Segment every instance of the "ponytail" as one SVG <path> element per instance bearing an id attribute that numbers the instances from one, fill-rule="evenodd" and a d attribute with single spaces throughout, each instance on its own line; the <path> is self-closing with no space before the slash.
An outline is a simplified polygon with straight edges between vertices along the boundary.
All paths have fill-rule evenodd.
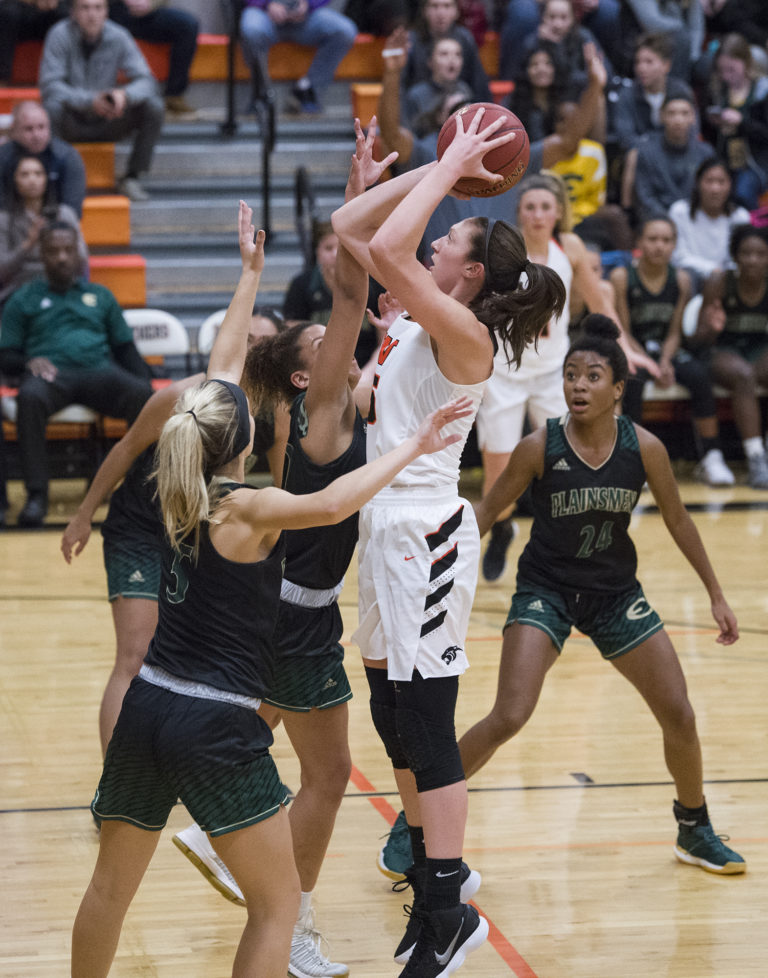
<path id="1" fill-rule="evenodd" d="M 500 339 L 509 363 L 519 367 L 524 350 L 529 344 L 534 343 L 551 319 L 562 315 L 566 298 L 565 287 L 556 272 L 544 265 L 532 262 L 528 259 L 524 240 L 518 229 L 504 221 L 491 221 L 485 218 L 476 218 L 478 233 L 473 239 L 469 257 L 473 261 L 481 261 L 485 269 L 485 283 L 479 294 L 475 297 L 468 308 Z"/>
<path id="2" fill-rule="evenodd" d="M 206 381 L 197 387 L 188 389 L 180 395 L 173 414 L 163 427 L 155 453 L 155 476 L 164 525 L 171 544 L 176 550 L 181 550 L 181 543 L 191 537 L 194 560 L 198 554 L 200 525 L 209 520 L 222 496 L 221 480 L 214 472 L 235 456 L 239 417 L 238 405 L 225 385 L 218 381 Z"/>

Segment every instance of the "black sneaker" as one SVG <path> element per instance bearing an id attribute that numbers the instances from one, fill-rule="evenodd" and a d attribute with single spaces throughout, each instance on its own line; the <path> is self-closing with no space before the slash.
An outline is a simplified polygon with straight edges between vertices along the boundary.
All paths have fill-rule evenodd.
<path id="1" fill-rule="evenodd" d="M 26 528 L 34 528 L 42 526 L 47 512 L 47 501 L 45 495 L 39 492 L 30 492 L 25 504 L 18 517 L 18 526 Z"/>
<path id="2" fill-rule="evenodd" d="M 412 865 L 404 874 L 404 879 L 394 884 L 392 888 L 394 892 L 401 892 L 409 886 L 413 888 L 414 900 L 412 905 L 404 905 L 403 909 L 408 919 L 405 933 L 395 952 L 394 959 L 397 964 L 404 964 L 409 960 L 419 936 L 424 921 L 424 903 L 423 892 L 425 884 L 424 869 L 419 874 Z M 481 874 L 462 861 L 461 868 L 461 885 L 460 898 L 462 903 L 468 902 L 478 890 L 482 881 Z"/>
<path id="3" fill-rule="evenodd" d="M 316 115 L 322 113 L 322 108 L 311 85 L 305 87 L 301 87 L 294 85 L 286 102 L 285 108 L 286 112 L 293 114 L 305 114 Z"/>
<path id="4" fill-rule="evenodd" d="M 516 534 L 517 528 L 511 517 L 494 523 L 490 532 L 490 540 L 482 561 L 482 573 L 486 581 L 494 581 L 503 575 L 506 565 L 506 553 Z"/>
<path id="5" fill-rule="evenodd" d="M 414 951 L 399 978 L 444 978 L 460 968 L 468 955 L 482 945 L 488 936 L 489 928 L 487 920 L 472 906 L 462 904 L 456 908 L 430 912 L 424 915 L 424 923 Z"/>

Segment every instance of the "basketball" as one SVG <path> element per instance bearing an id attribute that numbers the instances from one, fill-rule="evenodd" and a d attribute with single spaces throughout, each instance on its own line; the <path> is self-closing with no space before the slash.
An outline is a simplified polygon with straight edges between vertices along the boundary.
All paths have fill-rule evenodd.
<path id="1" fill-rule="evenodd" d="M 465 132 L 478 109 L 485 108 L 478 131 L 482 132 L 490 123 L 501 117 L 505 123 L 494 133 L 494 137 L 510 132 L 518 133 L 517 138 L 486 153 L 482 164 L 490 171 L 503 175 L 505 179 L 495 184 L 476 178 L 463 177 L 458 180 L 454 189 L 474 197 L 487 197 L 502 194 L 517 183 L 525 173 L 529 161 L 530 147 L 527 132 L 518 117 L 508 109 L 498 104 L 482 102 L 465 105 L 449 116 L 439 133 L 437 147 L 437 156 L 439 160 L 454 138 L 456 130 L 456 117 L 461 115 Z"/>

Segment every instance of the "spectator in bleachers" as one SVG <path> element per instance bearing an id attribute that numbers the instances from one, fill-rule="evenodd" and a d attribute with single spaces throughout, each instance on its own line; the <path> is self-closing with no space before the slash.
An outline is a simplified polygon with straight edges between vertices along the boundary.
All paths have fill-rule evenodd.
<path id="1" fill-rule="evenodd" d="M 312 239 L 313 264 L 298 274 L 290 281 L 284 301 L 282 312 L 286 325 L 294 325 L 302 320 L 326 325 L 330 317 L 338 246 L 338 238 L 329 220 L 313 221 Z M 355 353 L 359 363 L 366 363 L 376 342 L 375 331 L 368 321 L 364 320 Z M 372 279 L 369 284 L 368 308 L 376 309 L 382 289 Z"/>
<path id="2" fill-rule="evenodd" d="M 79 274 L 84 277 L 88 269 L 88 250 L 80 230 L 77 215 L 68 205 L 51 203 L 45 169 L 37 156 L 20 156 L 15 170 L 13 193 L 7 206 L 0 209 L 0 309 L 13 291 L 21 285 L 44 274 L 39 242 L 42 228 L 52 220 L 64 221 L 76 229 L 78 242 Z"/>
<path id="3" fill-rule="evenodd" d="M 426 80 L 412 85 L 405 93 L 403 104 L 404 122 L 411 127 L 419 134 L 429 131 L 424 115 L 431 115 L 447 95 L 459 94 L 462 98 L 471 101 L 473 97 L 472 89 L 460 78 L 463 60 L 462 46 L 455 38 L 435 38 L 431 43 L 429 59 L 430 77 Z"/>
<path id="4" fill-rule="evenodd" d="M 132 135 L 133 143 L 125 174 L 119 184 L 121 191 L 133 201 L 147 200 L 148 196 L 139 179 L 150 170 L 155 145 L 163 124 L 163 103 L 158 93 L 157 84 L 145 59 L 129 32 L 107 19 L 107 0 L 72 0 L 71 17 L 53 26 L 47 35 L 40 67 L 39 81 L 43 103 L 48 111 L 54 132 L 68 141 L 114 141 Z"/>
<path id="5" fill-rule="evenodd" d="M 79 152 L 67 142 L 51 135 L 50 118 L 42 105 L 28 99 L 16 104 L 13 111 L 9 140 L 0 146 L 0 206 L 6 206 L 13 191 L 13 176 L 19 157 L 29 154 L 37 156 L 45 167 L 48 178 L 48 187 L 53 203 L 68 205 L 80 218 L 86 190 L 85 166 Z"/>
<path id="6" fill-rule="evenodd" d="M 652 32 L 641 34 L 637 39 L 633 61 L 634 77 L 632 83 L 621 88 L 611 108 L 610 132 L 617 142 L 620 150 L 624 153 L 634 148 L 647 133 L 661 130 L 661 108 L 666 99 L 677 97 L 692 99 L 692 91 L 688 84 L 670 73 L 674 47 L 668 34 Z"/>
<path id="7" fill-rule="evenodd" d="M 79 279 L 78 233 L 71 224 L 56 221 L 42 230 L 39 243 L 46 277 L 21 286 L 9 299 L 4 309 L 0 339 L 0 369 L 6 376 L 21 377 L 17 401 L 17 429 L 22 471 L 28 497 L 19 517 L 19 526 L 41 526 L 48 507 L 48 476 L 45 428 L 48 417 L 69 404 L 79 403 L 106 414 L 132 421 L 151 394 L 150 374 L 133 341 L 133 335 L 113 294 L 105 287 Z"/>
<path id="8" fill-rule="evenodd" d="M 617 267 L 611 272 L 610 281 L 614 289 L 616 306 L 623 329 L 638 342 L 659 367 L 659 376 L 653 379 L 658 387 L 667 388 L 676 382 L 689 390 L 699 461 L 695 471 L 697 479 L 713 486 L 732 486 L 735 480 L 723 457 L 719 434 L 719 425 L 711 382 L 705 364 L 682 347 L 682 313 L 691 296 L 691 283 L 687 272 L 670 264 L 676 240 L 675 224 L 663 214 L 651 218 L 643 224 L 638 240 L 638 256 L 629 267 Z M 641 368 L 628 378 L 623 399 L 623 410 L 638 424 L 642 423 L 643 389 L 651 374 Z"/>
<path id="9" fill-rule="evenodd" d="M 600 49 L 593 34 L 576 19 L 572 0 L 542 0 L 540 21 L 536 32 L 524 39 L 516 39 L 514 43 L 515 57 L 524 60 L 529 50 L 543 42 L 550 46 L 555 56 L 562 66 L 570 87 L 578 94 L 586 84 L 587 74 L 587 66 L 584 60 L 583 49 L 585 44 L 594 43 Z M 508 57 L 507 52 L 502 50 L 499 57 L 505 64 Z M 610 65 L 603 54 L 609 76 L 611 72 Z"/>
<path id="10" fill-rule="evenodd" d="M 741 35 L 730 34 L 722 40 L 715 59 L 715 72 L 711 82 L 712 91 L 704 115 L 704 134 L 715 146 L 720 157 L 727 163 L 733 182 L 733 190 L 735 199 L 749 210 L 757 209 L 759 196 L 768 186 L 768 77 L 756 75 L 750 45 Z"/>
<path id="11" fill-rule="evenodd" d="M 151 42 L 170 43 L 168 78 L 165 84 L 164 100 L 166 111 L 173 115 L 194 115 L 196 111 L 184 96 L 189 84 L 189 70 L 196 51 L 199 26 L 197 18 L 185 10 L 167 6 L 166 0 L 109 0 L 109 16 L 111 20 L 127 29 L 135 39 Z"/>
<path id="12" fill-rule="evenodd" d="M 757 388 L 768 386 L 768 229 L 745 224 L 733 228 L 729 250 L 737 268 L 717 271 L 708 278 L 703 291 L 703 299 L 696 332 L 691 342 L 696 347 L 709 351 L 709 364 L 712 381 L 730 391 L 734 418 L 740 435 L 748 465 L 749 484 L 754 488 L 768 489 L 768 445 L 765 441 Z"/>
<path id="13" fill-rule="evenodd" d="M 543 0 L 508 0 L 500 31 L 500 77 L 514 79 L 522 63 L 521 42 L 537 34 L 541 19 Z M 579 20 L 595 37 L 603 49 L 613 51 L 617 40 L 620 0 L 573 0 L 573 12 Z"/>
<path id="14" fill-rule="evenodd" d="M 458 23 L 459 11 L 457 0 L 423 0 L 419 16 L 409 36 L 407 61 L 402 79 L 403 88 L 407 89 L 419 82 L 428 80 L 430 76 L 429 61 L 430 45 L 434 39 L 449 37 L 458 41 L 462 49 L 463 60 L 460 78 L 471 88 L 475 101 L 492 101 L 487 75 L 481 61 L 476 42 L 469 30 Z"/>
<path id="15" fill-rule="evenodd" d="M 321 97 L 333 80 L 335 70 L 354 42 L 357 32 L 355 23 L 329 6 L 329 0 L 246 0 L 240 21 L 241 41 L 244 55 L 254 75 L 254 93 L 260 95 L 259 87 L 268 81 L 267 53 L 270 47 L 281 40 L 317 47 L 317 51 L 306 74 L 295 83 L 285 109 L 294 113 L 316 114 L 322 112 Z"/>
<path id="16" fill-rule="evenodd" d="M 634 202 L 638 219 L 642 221 L 655 214 L 666 213 L 676 200 L 689 197 L 693 189 L 695 173 L 700 163 L 716 154 L 712 146 L 698 138 L 696 112 L 692 99 L 677 96 L 665 99 L 661 111 L 662 131 L 649 133 L 638 146 L 636 175 L 634 181 Z"/>
<path id="17" fill-rule="evenodd" d="M 604 144 L 594 139 L 585 138 L 579 141 L 575 153 L 567 159 L 559 160 L 550 169 L 564 181 L 569 197 L 573 225 L 572 229 L 580 238 L 594 240 L 605 250 L 629 250 L 632 246 L 632 232 L 624 209 L 615 204 L 607 203 L 607 160 Z M 565 102 L 560 105 L 556 131 L 565 132 L 569 125 L 569 118 L 576 110 L 576 104 Z"/>
<path id="18" fill-rule="evenodd" d="M 27 41 L 43 41 L 49 29 L 57 22 L 67 16 L 67 3 L 63 0 L 1 0 L 0 5 L 0 85 L 5 86 L 12 82 L 14 57 L 17 43 Z"/>
<path id="19" fill-rule="evenodd" d="M 615 58 L 614 64 L 620 75 L 627 77 L 631 76 L 633 55 L 638 36 L 648 32 L 659 32 L 668 34 L 673 45 L 671 73 L 690 83 L 694 65 L 700 56 L 704 39 L 705 23 L 701 0 L 621 0 L 620 20 L 615 43 L 611 50 Z"/>
<path id="20" fill-rule="evenodd" d="M 555 132 L 559 105 L 569 97 L 570 93 L 566 71 L 548 42 L 540 42 L 529 49 L 519 74 L 514 80 L 514 87 L 506 104 L 523 122 L 531 142 L 543 139 Z"/>
<path id="21" fill-rule="evenodd" d="M 715 270 L 725 268 L 729 263 L 729 241 L 733 227 L 739 224 L 749 223 L 750 216 L 747 210 L 737 205 L 732 195 L 732 182 L 727 168 L 721 159 L 714 157 L 703 162 L 696 171 L 694 188 L 690 198 L 677 201 L 671 206 L 669 213 L 677 229 L 677 242 L 673 256 L 673 264 L 684 269 L 691 275 L 695 292 L 699 291 L 703 280 Z"/>

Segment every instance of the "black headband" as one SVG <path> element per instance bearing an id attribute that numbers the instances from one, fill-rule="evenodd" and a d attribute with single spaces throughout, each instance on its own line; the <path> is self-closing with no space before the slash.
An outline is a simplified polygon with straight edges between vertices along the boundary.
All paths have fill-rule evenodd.
<path id="1" fill-rule="evenodd" d="M 228 463 L 239 456 L 251 443 L 251 416 L 246 395 L 238 385 L 218 378 L 211 378 L 212 381 L 220 384 L 228 390 L 237 407 L 237 424 L 232 451 L 229 457 L 216 462 L 216 468 Z"/>

